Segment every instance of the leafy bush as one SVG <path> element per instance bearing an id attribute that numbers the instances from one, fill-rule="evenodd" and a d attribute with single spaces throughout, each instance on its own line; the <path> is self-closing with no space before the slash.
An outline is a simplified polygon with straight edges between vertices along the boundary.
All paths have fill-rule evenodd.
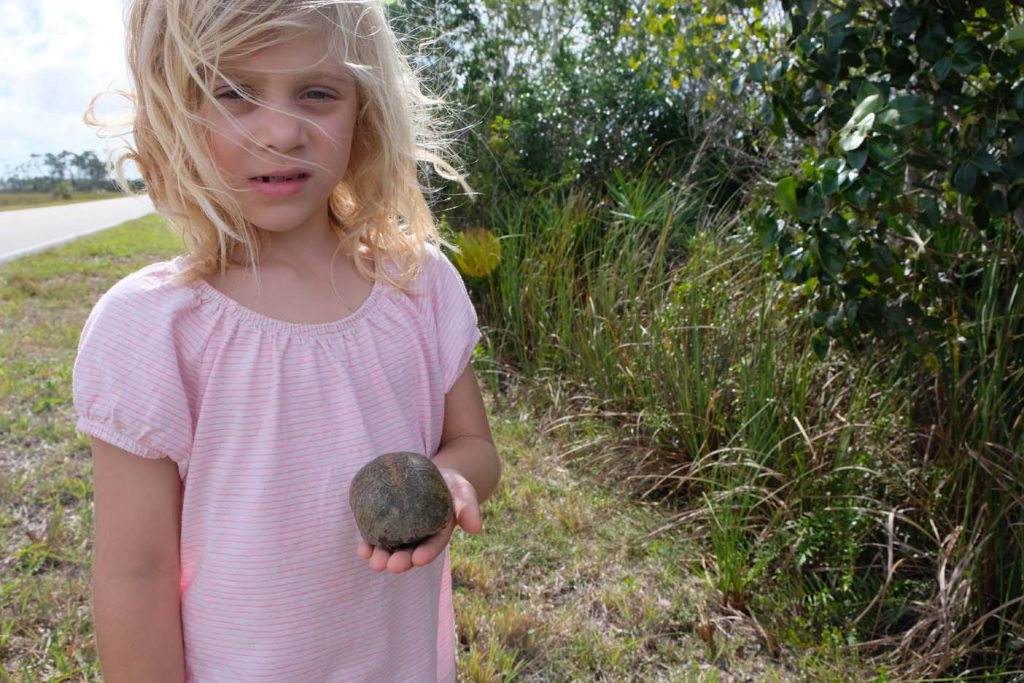
<path id="1" fill-rule="evenodd" d="M 906 522 L 932 525 L 945 567 L 930 589 L 935 610 L 920 614 L 898 643 L 897 652 L 919 658 L 910 672 L 921 675 L 1001 665 L 1024 618 L 1024 535 L 1018 523 L 1024 511 L 1024 289 L 1024 59 L 1021 3 L 1002 0 L 941 3 L 919 0 L 828 3 L 811 0 L 784 1 L 791 32 L 786 49 L 773 60 L 752 64 L 747 79 L 759 85 L 767 122 L 797 162 L 777 172 L 772 194 L 756 225 L 763 245 L 776 249 L 778 274 L 804 297 L 804 313 L 818 329 L 811 342 L 820 358 L 838 341 L 862 354 L 875 340 L 896 340 L 912 361 L 902 374 L 917 390 L 909 416 L 917 441 L 902 457 L 905 464 L 919 462 L 925 492 Z"/>
<path id="2" fill-rule="evenodd" d="M 974 318 L 975 312 L 958 308 L 980 291 L 983 268 L 996 258 L 1013 271 L 1019 270 L 1024 221 L 1024 54 L 1007 38 L 1007 28 L 1024 18 L 1023 10 L 1006 1 L 938 3 L 919 0 L 849 2 L 841 5 L 802 0 L 787 3 L 792 32 L 788 50 L 769 68 L 750 68 L 750 80 L 760 83 L 776 132 L 791 134 L 802 163 L 794 172 L 779 179 L 769 208 L 759 224 L 763 243 L 777 246 L 782 278 L 805 289 L 819 334 L 815 344 L 823 355 L 831 338 L 853 343 L 864 336 L 898 335 L 920 356 L 959 333 L 958 322 Z"/>

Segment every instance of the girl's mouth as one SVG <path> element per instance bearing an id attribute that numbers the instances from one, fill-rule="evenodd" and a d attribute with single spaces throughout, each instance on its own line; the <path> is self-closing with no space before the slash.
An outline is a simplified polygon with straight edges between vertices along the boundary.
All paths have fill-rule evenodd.
<path id="1" fill-rule="evenodd" d="M 310 178 L 310 174 L 303 172 L 297 172 L 287 175 L 265 175 L 250 177 L 250 188 L 257 193 L 269 197 L 280 198 L 287 197 L 297 194 L 303 189 Z"/>
<path id="2" fill-rule="evenodd" d="M 308 177 L 308 173 L 301 172 L 296 174 L 284 176 L 256 176 L 251 179 L 257 182 L 266 183 L 288 182 L 302 180 Z"/>

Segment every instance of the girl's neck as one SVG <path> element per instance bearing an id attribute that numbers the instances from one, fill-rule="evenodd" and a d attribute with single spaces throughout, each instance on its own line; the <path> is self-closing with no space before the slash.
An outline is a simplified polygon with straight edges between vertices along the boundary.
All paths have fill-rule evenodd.
<path id="1" fill-rule="evenodd" d="M 257 286 L 252 267 L 246 266 L 234 269 L 222 276 L 219 272 L 207 277 L 207 283 L 241 305 L 266 317 L 291 323 L 316 324 L 339 320 L 355 312 L 370 295 L 374 281 L 363 276 L 356 267 L 350 253 L 339 252 L 331 265 L 331 252 L 327 252 L 313 262 L 297 262 L 289 254 L 289 260 L 266 258 L 257 267 L 261 285 Z M 366 250 L 360 249 L 360 255 L 371 274 L 375 270 L 375 265 Z"/>
<path id="2" fill-rule="evenodd" d="M 352 244 L 339 241 L 338 235 L 327 225 L 315 232 L 307 231 L 303 234 L 283 233 L 275 233 L 267 231 L 259 231 L 260 244 L 258 270 L 293 274 L 297 276 L 303 275 L 313 278 L 331 270 L 332 264 L 343 259 L 352 260 Z M 242 264 L 241 269 L 252 270 L 243 245 L 235 245 L 234 262 Z"/>

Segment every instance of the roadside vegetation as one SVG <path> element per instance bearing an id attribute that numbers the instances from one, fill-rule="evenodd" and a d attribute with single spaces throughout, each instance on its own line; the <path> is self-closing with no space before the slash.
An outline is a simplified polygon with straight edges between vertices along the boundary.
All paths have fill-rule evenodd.
<path id="1" fill-rule="evenodd" d="M 0 178 L 0 211 L 72 203 L 117 197 L 122 195 L 111 178 L 107 165 L 95 152 L 87 150 L 79 153 L 64 150 L 58 153 L 38 153 L 30 155 L 29 159 L 6 171 L 6 175 Z"/>
<path id="2" fill-rule="evenodd" d="M 1005 678 L 1024 673 L 1024 119 L 1024 13 L 1019 2 L 934 3 L 923 0 L 663 2 L 656 0 L 475 3 L 429 0 L 392 5 L 409 33 L 435 48 L 423 66 L 472 126 L 456 135 L 479 198 L 445 197 L 446 219 L 485 323 L 495 391 L 527 384 L 534 412 L 551 416 L 588 467 L 646 500 L 676 507 L 675 527 L 702 546 L 721 604 L 760 624 L 770 638 L 844 647 L 876 665 L 881 679 Z M 609 427 L 600 438 L 586 436 L 577 423 L 594 418 Z"/>

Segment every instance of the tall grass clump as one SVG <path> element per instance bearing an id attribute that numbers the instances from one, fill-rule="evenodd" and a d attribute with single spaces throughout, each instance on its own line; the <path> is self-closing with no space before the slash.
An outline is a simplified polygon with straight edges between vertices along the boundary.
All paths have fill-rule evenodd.
<path id="1" fill-rule="evenodd" d="M 983 248 L 991 254 L 979 271 L 959 274 L 957 280 L 968 284 L 956 294 L 945 342 L 932 354 L 926 355 L 917 383 L 921 390 L 913 406 L 918 435 L 915 451 L 922 458 L 921 476 L 927 496 L 921 501 L 938 553 L 934 594 L 915 625 L 898 642 L 898 652 L 918 659 L 913 674 L 931 675 L 954 666 L 964 669 L 996 668 L 1018 671 L 1024 668 L 1024 368 L 1024 273 L 1020 256 L 1024 251 L 1024 237 L 1009 217 L 1004 232 Z M 982 249 L 966 232 L 954 253 L 963 253 Z"/>
<path id="2" fill-rule="evenodd" d="M 1008 416 L 999 406 L 1021 404 L 1021 292 L 1008 302 L 993 296 L 979 303 L 979 335 L 965 330 L 948 346 L 960 355 L 908 364 L 897 348 L 881 345 L 855 353 L 836 348 L 827 361 L 818 360 L 800 312 L 801 292 L 778 281 L 740 221 L 741 210 L 711 209 L 698 188 L 645 177 L 619 176 L 599 199 L 573 193 L 559 198 L 505 199 L 494 203 L 489 226 L 499 237 L 503 259 L 494 274 L 471 282 L 496 362 L 528 378 L 557 426 L 571 431 L 591 418 L 613 424 L 615 436 L 595 448 L 576 448 L 637 493 L 663 499 L 675 507 L 676 524 L 687 524 L 706 540 L 715 558 L 703 570 L 720 591 L 722 608 L 745 615 L 760 626 L 759 614 L 775 615 L 777 631 L 798 640 L 887 645 L 897 667 L 931 675 L 969 666 L 971 653 L 1007 643 L 1013 628 L 1006 603 L 1020 593 L 1020 555 L 1003 553 L 991 588 L 984 588 L 983 547 L 1009 534 L 1020 549 L 1020 411 Z M 977 362 L 966 370 L 964 345 L 972 342 Z M 1007 278 L 996 263 L 985 278 Z"/>

